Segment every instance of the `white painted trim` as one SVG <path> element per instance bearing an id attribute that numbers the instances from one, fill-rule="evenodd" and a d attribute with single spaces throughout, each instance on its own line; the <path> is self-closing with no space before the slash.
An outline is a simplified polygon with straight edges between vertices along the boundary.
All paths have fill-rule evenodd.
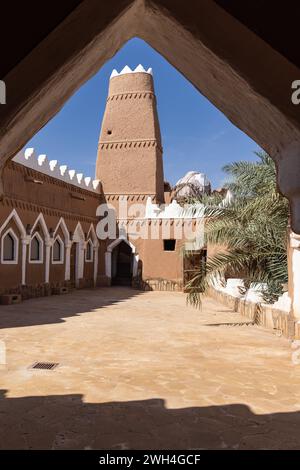
<path id="1" fill-rule="evenodd" d="M 93 181 L 91 177 L 84 177 L 83 173 L 78 173 L 74 170 L 68 169 L 67 165 L 61 164 L 56 160 L 49 160 L 45 154 L 36 155 L 34 148 L 27 148 L 19 152 L 12 160 L 17 163 L 52 177 L 66 182 L 67 183 L 95 193 L 100 193 L 101 186 L 99 180 L 95 179 Z"/>
<path id="2" fill-rule="evenodd" d="M 50 267 L 50 256 L 51 244 L 52 246 L 51 240 L 49 240 L 45 242 L 46 251 L 45 256 L 45 283 L 49 283 Z"/>
<path id="3" fill-rule="evenodd" d="M 114 68 L 110 76 L 110 79 L 117 76 L 126 74 L 139 73 L 144 73 L 148 74 L 153 75 L 153 73 L 152 68 L 144 69 L 144 67 L 140 64 L 134 69 L 132 69 L 128 66 L 127 65 L 119 72 L 115 69 Z"/>
<path id="4" fill-rule="evenodd" d="M 30 241 L 29 237 L 27 235 L 26 237 L 22 237 L 21 241 L 22 243 L 22 279 L 21 281 L 22 285 L 26 285 L 26 274 L 27 256 L 27 246 L 29 245 Z"/>
<path id="5" fill-rule="evenodd" d="M 65 265 L 65 281 L 70 280 L 70 259 L 72 242 L 70 242 L 66 244 L 65 249 L 66 247 L 65 260 L 66 258 Z"/>
<path id="6" fill-rule="evenodd" d="M 76 243 L 76 254 L 75 273 L 75 284 L 77 288 L 79 285 L 79 280 L 83 278 L 84 270 L 84 245 L 85 244 L 80 241 L 78 242 L 73 242 Z"/>
<path id="7" fill-rule="evenodd" d="M 32 228 L 30 232 L 31 237 L 36 230 L 35 229 L 39 222 L 42 228 L 45 239 L 45 243 L 46 242 L 50 240 L 50 237 L 46 222 L 42 213 L 40 213 L 34 223 Z"/>
<path id="8" fill-rule="evenodd" d="M 123 241 L 129 245 L 131 247 L 133 255 L 135 252 L 136 254 L 136 247 L 123 235 L 120 236 L 120 237 L 116 239 L 109 245 L 108 244 L 107 250 L 108 252 L 112 252 L 115 247 L 122 241 Z"/>
<path id="9" fill-rule="evenodd" d="M 93 253 L 94 267 L 94 287 L 96 287 L 97 283 L 98 268 L 99 256 L 99 243 L 93 223 L 91 225 L 88 232 L 88 237 L 90 237 L 91 235 L 93 242 L 93 249 L 94 255 Z"/>
<path id="10" fill-rule="evenodd" d="M 295 317 L 300 320 L 300 249 L 298 248 L 292 248 L 292 257 L 291 261 L 292 265 L 292 272 L 293 290 L 293 294 L 292 305 L 294 317 Z"/>
<path id="11" fill-rule="evenodd" d="M 78 222 L 74 231 L 73 237 L 73 241 L 78 242 L 86 241 L 85 240 L 84 232 L 80 223 L 81 222 Z"/>
<path id="12" fill-rule="evenodd" d="M 63 241 L 60 236 L 61 235 L 57 235 L 54 240 L 52 244 L 52 264 L 64 264 L 64 255 L 65 245 Z M 57 241 L 58 241 L 60 245 L 60 249 L 61 259 L 59 260 L 54 260 L 53 256 L 54 252 L 54 245 L 56 242 Z"/>
<path id="13" fill-rule="evenodd" d="M 111 278 L 112 276 L 112 261 L 111 256 L 112 258 L 112 253 L 107 251 L 105 253 L 105 273 L 108 278 Z"/>
<path id="14" fill-rule="evenodd" d="M 44 241 L 41 236 L 38 232 L 35 232 L 31 237 L 29 245 L 29 257 L 28 262 L 31 264 L 43 264 L 44 256 Z M 32 241 L 35 237 L 36 238 L 39 240 L 40 246 L 39 250 L 40 258 L 37 260 L 31 260 L 31 247 Z"/>
<path id="15" fill-rule="evenodd" d="M 70 236 L 68 228 L 63 218 L 64 217 L 61 217 L 58 222 L 56 227 L 54 231 L 54 238 L 56 237 L 59 227 L 61 227 L 64 235 L 65 241 L 66 244 L 70 242 Z"/>
<path id="16" fill-rule="evenodd" d="M 12 220 L 13 218 L 19 230 L 22 237 L 26 237 L 26 231 L 24 226 L 16 210 L 14 209 L 13 209 L 0 228 L 0 235 L 10 221 Z"/>
<path id="17" fill-rule="evenodd" d="M 182 220 L 187 219 L 191 220 L 194 219 L 202 219 L 204 216 L 204 206 L 201 202 L 195 205 L 187 205 L 186 207 L 182 207 L 175 199 L 169 204 L 156 204 L 152 203 L 151 197 L 148 197 L 146 203 L 145 210 L 145 214 L 144 218 L 154 220 L 167 219 L 165 220 L 176 219 Z"/>
<path id="18" fill-rule="evenodd" d="M 91 224 L 87 235 L 87 238 L 91 238 L 95 247 L 98 247 L 99 245 L 99 243 L 94 226 L 95 225 Z"/>
<path id="19" fill-rule="evenodd" d="M 12 228 L 8 228 L 4 233 L 2 236 L 1 241 L 1 264 L 7 264 L 14 265 L 18 264 L 19 243 L 19 239 L 15 233 Z M 14 256 L 13 260 L 4 260 L 4 240 L 5 238 L 8 234 L 11 235 L 14 241 Z"/>
<path id="20" fill-rule="evenodd" d="M 132 275 L 134 279 L 137 276 L 138 272 L 138 266 L 139 256 L 138 254 L 134 254 L 133 259 L 133 271 Z"/>
<path id="21" fill-rule="evenodd" d="M 98 246 L 97 246 L 93 248 L 94 250 L 94 287 L 96 287 L 97 282 L 98 266 Z"/>
<path id="22" fill-rule="evenodd" d="M 84 258 L 85 238 L 84 233 L 81 225 L 80 222 L 78 222 L 74 232 L 73 238 L 73 242 L 77 242 L 76 255 L 76 264 L 75 273 L 76 285 L 78 285 L 79 281 L 79 279 L 82 279 L 84 274 Z"/>

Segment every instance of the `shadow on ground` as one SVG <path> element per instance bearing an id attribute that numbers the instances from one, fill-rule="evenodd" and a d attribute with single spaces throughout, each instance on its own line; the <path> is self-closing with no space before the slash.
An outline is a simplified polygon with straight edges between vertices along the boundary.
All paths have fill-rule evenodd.
<path id="1" fill-rule="evenodd" d="M 7 398 L 2 390 L 0 401 L 0 417 L 1 421 L 0 449 L 300 449 L 300 412 L 266 414 L 257 416 L 244 404 L 235 404 L 220 406 L 196 407 L 180 409 L 168 409 L 163 399 L 152 399 L 140 401 L 101 403 L 84 403 L 82 395 L 71 395 L 11 398 Z"/>
<path id="2" fill-rule="evenodd" d="M 58 323 L 64 322 L 65 318 L 71 317 L 97 309 L 104 308 L 110 305 L 117 304 L 126 300 L 143 294 L 145 292 L 128 287 L 119 287 L 75 290 L 69 294 L 63 295 L 55 295 L 47 297 L 41 297 L 27 300 L 19 304 L 5 306 L 0 304 L 0 329 Z"/>

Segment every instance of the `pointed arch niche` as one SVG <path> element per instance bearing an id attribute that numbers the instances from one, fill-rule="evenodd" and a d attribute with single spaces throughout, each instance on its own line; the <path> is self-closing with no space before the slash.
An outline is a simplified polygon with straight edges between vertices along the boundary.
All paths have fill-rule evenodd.
<path id="1" fill-rule="evenodd" d="M 8 228 L 3 234 L 1 238 L 1 264 L 18 264 L 19 243 L 19 239 L 12 228 Z"/>
<path id="2" fill-rule="evenodd" d="M 54 239 L 52 249 L 52 264 L 63 264 L 64 262 L 64 243 L 59 234 Z"/>
<path id="3" fill-rule="evenodd" d="M 35 285 L 41 283 L 48 283 L 49 281 L 50 257 L 51 241 L 48 228 L 44 217 L 42 213 L 40 213 L 33 224 L 28 237 L 29 246 L 27 270 L 27 283 L 30 285 Z"/>
<path id="4" fill-rule="evenodd" d="M 131 249 L 133 258 L 132 275 L 133 279 L 137 276 L 138 268 L 139 255 L 138 254 L 135 245 L 134 245 L 124 236 L 122 236 L 117 239 L 113 241 L 110 245 L 108 245 L 105 255 L 105 273 L 107 277 L 111 280 L 113 275 L 112 256 L 113 251 L 121 242 L 125 242 Z"/>
<path id="5" fill-rule="evenodd" d="M 22 284 L 23 286 L 26 282 L 26 263 L 27 243 L 26 231 L 22 222 L 16 210 L 14 208 L 6 218 L 0 228 L 0 249 L 1 253 L 0 258 L 0 275 L 2 287 Z"/>

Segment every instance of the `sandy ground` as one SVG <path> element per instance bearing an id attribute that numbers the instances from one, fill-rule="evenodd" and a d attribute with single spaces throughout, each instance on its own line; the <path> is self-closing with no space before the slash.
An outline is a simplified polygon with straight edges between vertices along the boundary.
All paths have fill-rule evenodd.
<path id="1" fill-rule="evenodd" d="M 0 306 L 0 339 L 6 348 L 6 365 L 0 365 L 0 448 L 41 449 L 209 449 L 214 448 L 255 449 L 300 448 L 300 365 L 293 364 L 291 343 L 271 331 L 249 324 L 248 320 L 211 299 L 205 299 L 201 311 L 186 306 L 185 294 L 166 292 L 141 292 L 127 288 L 114 288 L 76 291 L 69 295 L 35 299 L 13 306 Z M 53 371 L 35 370 L 29 367 L 37 361 L 60 363 Z"/>

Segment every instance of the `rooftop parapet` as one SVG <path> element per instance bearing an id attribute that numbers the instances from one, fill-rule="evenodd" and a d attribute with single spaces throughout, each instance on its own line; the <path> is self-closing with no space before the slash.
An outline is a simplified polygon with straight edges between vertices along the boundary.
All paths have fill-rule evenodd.
<path id="1" fill-rule="evenodd" d="M 135 95 L 146 92 L 154 94 L 153 77 L 152 68 L 145 69 L 140 63 L 136 68 L 132 70 L 127 64 L 119 73 L 115 68 L 111 74 L 109 84 L 109 97 L 120 95 L 127 95 L 131 93 Z"/>
<path id="2" fill-rule="evenodd" d="M 146 73 L 152 75 L 153 75 L 152 70 L 152 68 L 148 68 L 146 71 L 144 68 L 140 63 L 133 71 L 129 66 L 126 65 L 119 73 L 115 68 L 112 72 L 110 78 L 112 78 L 123 75 L 127 74 L 140 73 Z"/>
<path id="3" fill-rule="evenodd" d="M 17 163 L 42 173 L 83 189 L 91 191 L 95 193 L 100 193 L 100 180 L 96 179 L 92 180 L 92 178 L 81 173 L 77 173 L 74 169 L 69 169 L 66 164 L 61 165 L 57 160 L 49 160 L 45 154 L 36 155 L 34 148 L 27 148 L 19 152 L 12 160 Z"/>

